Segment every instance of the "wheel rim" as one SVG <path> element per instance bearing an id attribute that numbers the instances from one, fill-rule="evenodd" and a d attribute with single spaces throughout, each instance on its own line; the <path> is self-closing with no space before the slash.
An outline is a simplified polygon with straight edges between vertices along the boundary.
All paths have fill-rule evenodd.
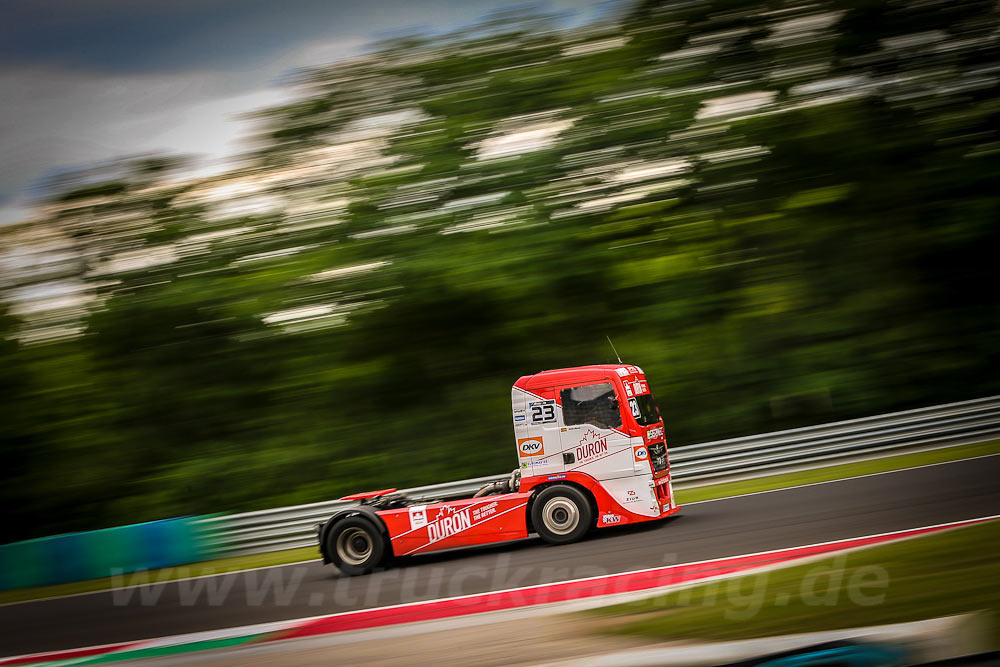
<path id="1" fill-rule="evenodd" d="M 558 535 L 565 535 L 571 533 L 580 523 L 580 513 L 575 503 L 565 497 L 555 497 L 545 503 L 542 513 L 543 522 L 548 530 Z"/>
<path id="2" fill-rule="evenodd" d="M 374 546 L 370 535 L 360 527 L 349 527 L 339 534 L 336 547 L 339 558 L 350 565 L 362 565 L 370 556 Z"/>

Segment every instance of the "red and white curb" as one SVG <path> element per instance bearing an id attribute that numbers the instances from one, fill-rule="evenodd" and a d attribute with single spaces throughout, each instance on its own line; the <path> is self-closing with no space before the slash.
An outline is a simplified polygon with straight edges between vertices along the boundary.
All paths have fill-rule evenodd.
<path id="1" fill-rule="evenodd" d="M 948 529 L 973 525 L 997 519 L 1000 515 L 986 517 L 789 548 L 594 577 L 462 596 L 344 612 L 321 616 L 146 640 L 19 656 L 0 659 L 0 666 L 51 663 L 79 665 L 171 654 L 194 650 L 254 644 L 443 619 L 590 599 L 601 600 L 633 593 L 651 594 L 675 587 L 793 563 L 816 557 L 915 537 Z"/>

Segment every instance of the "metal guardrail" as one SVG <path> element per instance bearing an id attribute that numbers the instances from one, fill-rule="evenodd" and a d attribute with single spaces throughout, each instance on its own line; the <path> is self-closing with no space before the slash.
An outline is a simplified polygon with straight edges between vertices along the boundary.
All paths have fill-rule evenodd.
<path id="1" fill-rule="evenodd" d="M 1000 395 L 985 398 L 808 427 L 703 443 L 673 449 L 670 453 L 671 474 L 679 486 L 765 476 L 792 469 L 815 468 L 833 464 L 843 459 L 870 458 L 913 449 L 928 449 L 1000 437 Z M 198 522 L 198 529 L 227 555 L 260 553 L 316 545 L 314 525 L 324 521 L 336 510 L 356 503 L 346 501 L 329 501 L 318 503 L 206 518 Z M 470 495 L 486 483 L 506 479 L 510 473 L 401 490 L 408 496 L 419 500 Z"/>

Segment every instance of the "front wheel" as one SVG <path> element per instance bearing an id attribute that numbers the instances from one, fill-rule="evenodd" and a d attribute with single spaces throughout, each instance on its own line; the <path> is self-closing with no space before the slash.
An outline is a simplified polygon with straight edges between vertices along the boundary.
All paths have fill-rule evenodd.
<path id="1" fill-rule="evenodd" d="M 532 523 L 539 535 L 546 541 L 553 544 L 563 544 L 576 541 L 583 537 L 593 525 L 594 518 L 591 506 L 583 492 L 574 487 L 565 485 L 559 485 L 544 488 L 533 501 L 531 512 Z"/>
<path id="2" fill-rule="evenodd" d="M 381 563 L 386 553 L 385 541 L 375 526 L 368 520 L 356 516 L 347 518 L 335 524 L 328 537 L 328 552 L 333 563 L 346 575 L 360 575 L 369 573 Z"/>

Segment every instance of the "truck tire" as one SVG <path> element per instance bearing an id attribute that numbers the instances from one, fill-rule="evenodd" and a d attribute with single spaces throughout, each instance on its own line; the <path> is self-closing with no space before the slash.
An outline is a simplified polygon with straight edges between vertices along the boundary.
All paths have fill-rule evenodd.
<path id="1" fill-rule="evenodd" d="M 583 492 L 574 487 L 566 485 L 557 485 L 545 488 L 534 499 L 531 510 L 532 524 L 541 538 L 552 544 L 564 544 L 576 541 L 583 537 L 593 525 L 594 518 L 591 506 Z"/>
<path id="2" fill-rule="evenodd" d="M 343 573 L 352 576 L 367 574 L 380 565 L 386 554 L 385 540 L 376 527 L 367 519 L 357 516 L 352 516 L 338 522 L 333 526 L 328 535 L 327 550 L 331 560 Z"/>

